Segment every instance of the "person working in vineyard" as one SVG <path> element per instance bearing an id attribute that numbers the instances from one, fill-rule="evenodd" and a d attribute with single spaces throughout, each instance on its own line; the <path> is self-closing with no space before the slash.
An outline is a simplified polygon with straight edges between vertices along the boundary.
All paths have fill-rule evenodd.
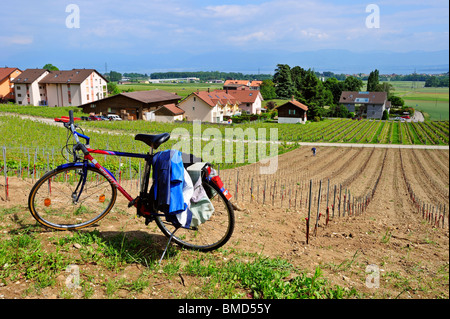
<path id="1" fill-rule="evenodd" d="M 314 147 L 311 149 L 312 151 L 314 157 L 316 154 L 316 148 Z"/>

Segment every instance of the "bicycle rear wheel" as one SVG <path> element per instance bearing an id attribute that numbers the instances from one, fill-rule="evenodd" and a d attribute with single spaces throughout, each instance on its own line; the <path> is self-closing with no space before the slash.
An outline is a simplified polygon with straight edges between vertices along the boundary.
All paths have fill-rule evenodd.
<path id="1" fill-rule="evenodd" d="M 230 238 L 233 232 L 235 222 L 234 211 L 230 202 L 225 197 L 216 185 L 211 182 L 203 181 L 203 186 L 214 207 L 214 212 L 208 220 L 195 228 L 176 228 L 172 223 L 166 222 L 164 217 L 156 217 L 155 221 L 160 229 L 168 238 L 175 232 L 172 240 L 180 246 L 185 248 L 203 251 L 209 251 L 214 250 L 224 245 Z"/>
<path id="2" fill-rule="evenodd" d="M 28 203 L 31 214 L 39 223 L 47 227 L 58 230 L 72 230 L 84 228 L 94 224 L 108 214 L 114 205 L 117 195 L 116 187 L 97 169 L 89 166 L 85 174 L 82 167 L 76 166 L 59 169 L 56 169 L 47 173 L 35 183 L 30 193 Z"/>

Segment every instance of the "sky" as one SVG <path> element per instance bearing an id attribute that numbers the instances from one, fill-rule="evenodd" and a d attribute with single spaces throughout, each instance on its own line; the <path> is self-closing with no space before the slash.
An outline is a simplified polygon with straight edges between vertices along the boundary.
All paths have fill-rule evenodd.
<path id="1" fill-rule="evenodd" d="M 345 69 L 345 65 L 341 65 L 331 57 L 338 50 L 362 55 L 375 52 L 394 54 L 403 57 L 421 50 L 426 54 L 444 50 L 448 61 L 449 37 L 449 0 L 426 1 L 420 0 L 370 0 L 366 1 L 291 0 L 127 0 L 64 1 L 60 0 L 16 0 L 2 4 L 2 11 L 9 13 L 0 19 L 0 64 L 11 66 L 15 64 L 21 69 L 39 67 L 49 62 L 64 70 L 79 67 L 95 68 L 100 71 L 139 72 L 198 70 L 243 71 L 273 71 L 277 64 L 286 61 L 296 63 L 295 54 L 306 52 L 327 52 L 334 62 L 326 62 L 328 55 L 322 55 L 322 62 L 331 68 Z M 430 55 L 436 65 L 449 64 Z M 302 55 L 296 64 L 301 66 Z M 311 59 L 308 63 L 321 63 Z"/>

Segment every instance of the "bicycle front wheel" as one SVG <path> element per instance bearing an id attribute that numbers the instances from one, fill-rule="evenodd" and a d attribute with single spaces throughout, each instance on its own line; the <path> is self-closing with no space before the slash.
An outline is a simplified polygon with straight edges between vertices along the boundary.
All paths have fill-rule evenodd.
<path id="1" fill-rule="evenodd" d="M 172 240 L 180 246 L 185 248 L 203 251 L 209 251 L 214 250 L 224 245 L 230 238 L 233 232 L 235 222 L 234 211 L 231 204 L 226 198 L 215 184 L 211 182 L 204 181 L 202 184 L 214 208 L 214 212 L 207 221 L 194 228 L 180 228 L 176 229 L 170 222 L 166 222 L 164 217 L 156 217 L 156 222 L 158 226 L 165 235 L 169 237 L 174 233 Z"/>
<path id="2" fill-rule="evenodd" d="M 28 203 L 31 214 L 39 223 L 47 227 L 58 230 L 72 230 L 84 228 L 92 225 L 108 214 L 114 205 L 117 195 L 117 189 L 100 171 L 92 167 L 87 167 L 86 173 L 82 167 L 75 166 L 60 169 L 56 169 L 47 173 L 35 184 L 30 193 Z"/>

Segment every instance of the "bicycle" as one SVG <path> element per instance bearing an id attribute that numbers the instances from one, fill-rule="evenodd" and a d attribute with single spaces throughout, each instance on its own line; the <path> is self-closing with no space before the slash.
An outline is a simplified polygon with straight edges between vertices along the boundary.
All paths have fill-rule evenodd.
<path id="1" fill-rule="evenodd" d="M 129 208 L 134 206 L 137 210 L 137 215 L 145 218 L 145 224 L 155 221 L 157 225 L 164 235 L 169 238 L 166 249 L 172 240 L 181 247 L 203 251 L 211 251 L 223 246 L 230 238 L 234 229 L 235 220 L 233 206 L 219 186 L 211 179 L 211 166 L 208 162 L 201 170 L 202 185 L 214 208 L 214 212 L 208 220 L 198 226 L 186 228 L 172 222 L 167 214 L 161 213 L 155 208 L 153 192 L 153 182 L 149 191 L 153 157 L 158 153 L 153 154 L 156 149 L 170 139 L 170 133 L 165 133 L 156 135 L 142 134 L 136 134 L 135 140 L 144 142 L 151 148 L 147 154 L 131 153 L 116 151 L 93 149 L 89 146 L 90 138 L 83 133 L 77 132 L 79 126 L 74 124 L 73 111 L 69 111 L 69 119 L 63 124 L 69 131 L 67 141 L 64 147 L 73 157 L 73 161 L 59 166 L 43 175 L 35 184 L 31 190 L 28 201 L 29 210 L 34 218 L 41 224 L 46 227 L 57 230 L 77 230 L 94 225 L 110 213 L 116 202 L 118 191 L 127 199 Z M 91 154 L 139 158 L 145 160 L 145 167 L 141 182 L 139 195 L 134 198 L 122 187 L 110 171 L 98 163 Z M 69 140 L 72 135 L 75 140 L 76 144 L 69 144 Z M 80 143 L 80 138 L 85 140 L 86 144 Z"/>

